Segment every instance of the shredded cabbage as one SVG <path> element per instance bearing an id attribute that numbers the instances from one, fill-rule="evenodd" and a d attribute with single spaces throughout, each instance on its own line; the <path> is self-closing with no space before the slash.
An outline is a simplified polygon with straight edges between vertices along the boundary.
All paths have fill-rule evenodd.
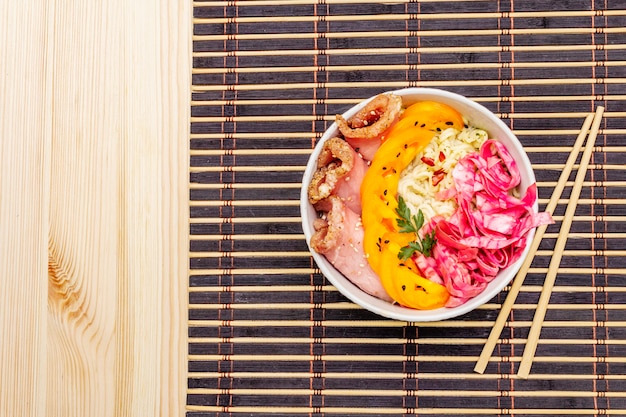
<path id="1" fill-rule="evenodd" d="M 403 197 L 412 213 L 416 213 L 421 209 L 426 223 L 437 214 L 448 218 L 454 213 L 458 206 L 454 198 L 454 194 L 446 191 L 453 189 L 454 182 L 452 173 L 459 160 L 464 156 L 480 149 L 481 145 L 489 138 L 486 131 L 471 126 L 459 131 L 453 128 L 447 129 L 436 135 L 426 147 L 402 173 L 398 185 L 398 194 Z M 438 173 L 442 174 L 439 182 L 432 180 Z M 428 165 L 432 161 L 433 165 Z"/>

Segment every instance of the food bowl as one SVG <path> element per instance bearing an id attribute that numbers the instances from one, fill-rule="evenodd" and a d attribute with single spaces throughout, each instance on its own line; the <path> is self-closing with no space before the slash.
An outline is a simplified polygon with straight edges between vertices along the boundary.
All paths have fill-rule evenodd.
<path id="1" fill-rule="evenodd" d="M 303 231 L 313 257 L 321 272 L 335 287 L 342 294 L 355 303 L 366 309 L 383 317 L 417 323 L 444 320 L 465 314 L 488 302 L 501 291 L 514 277 L 528 254 L 530 243 L 534 235 L 534 228 L 525 235 L 526 243 L 522 254 L 516 261 L 500 271 L 481 293 L 456 307 L 444 307 L 431 310 L 416 310 L 382 300 L 368 294 L 355 285 L 342 274 L 322 255 L 311 248 L 310 243 L 314 230 L 313 223 L 318 214 L 308 199 L 307 188 L 317 167 L 317 160 L 324 142 L 340 134 L 337 124 L 333 123 L 324 134 L 312 153 L 303 176 L 300 205 Z M 490 138 L 496 139 L 504 145 L 516 162 L 520 171 L 521 179 L 519 189 L 523 191 L 535 182 L 535 178 L 530 161 L 518 139 L 503 122 L 485 107 L 463 96 L 443 90 L 424 88 L 409 88 L 389 92 L 401 96 L 404 108 L 418 101 L 431 100 L 451 106 L 459 112 L 473 125 L 487 131 Z M 343 114 L 344 119 L 349 119 L 368 103 L 373 97 L 358 104 Z M 539 211 L 536 200 L 533 207 L 534 212 Z"/>

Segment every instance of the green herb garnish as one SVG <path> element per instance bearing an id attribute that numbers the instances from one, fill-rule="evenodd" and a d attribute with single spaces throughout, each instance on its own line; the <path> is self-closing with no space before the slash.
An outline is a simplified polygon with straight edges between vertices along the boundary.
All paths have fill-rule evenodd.
<path id="1" fill-rule="evenodd" d="M 398 258 L 402 260 L 408 259 L 416 252 L 421 252 L 425 257 L 430 257 L 432 248 L 436 242 L 434 230 L 427 234 L 422 239 L 417 232 L 422 228 L 424 221 L 423 212 L 419 209 L 417 215 L 412 215 L 403 198 L 399 195 L 398 202 L 398 206 L 396 212 L 400 218 L 396 219 L 396 221 L 401 233 L 416 233 L 416 240 L 401 248 L 398 254 Z"/>

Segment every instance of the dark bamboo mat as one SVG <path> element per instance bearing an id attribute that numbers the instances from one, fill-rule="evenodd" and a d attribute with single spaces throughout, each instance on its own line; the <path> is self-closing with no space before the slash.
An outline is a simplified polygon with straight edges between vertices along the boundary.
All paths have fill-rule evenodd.
<path id="1" fill-rule="evenodd" d="M 626 48 L 626 2 L 622 0 L 514 1 L 463 1 L 244 0 L 194 2 L 194 41 L 191 143 L 191 206 L 188 416 L 278 416 L 467 415 L 626 415 Z M 327 282 L 309 256 L 300 224 L 299 197 L 301 176 L 312 148 L 335 116 L 361 100 L 387 90 L 412 86 L 436 87 L 463 94 L 480 102 L 502 117 L 526 147 L 538 179 L 540 205 L 546 205 L 586 115 L 603 105 L 606 110 L 561 265 L 529 379 L 515 376 L 574 178 L 574 172 L 555 213 L 557 224 L 550 226 L 484 376 L 472 372 L 507 291 L 481 308 L 457 319 L 423 325 L 383 319 L 350 303 Z"/>

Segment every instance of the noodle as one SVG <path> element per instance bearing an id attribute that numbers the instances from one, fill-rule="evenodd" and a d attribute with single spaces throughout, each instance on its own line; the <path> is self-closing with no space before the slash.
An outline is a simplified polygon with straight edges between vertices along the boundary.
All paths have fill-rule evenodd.
<path id="1" fill-rule="evenodd" d="M 442 201 L 437 198 L 438 193 L 453 187 L 452 171 L 460 159 L 469 153 L 477 151 L 488 138 L 487 131 L 470 126 L 460 131 L 453 128 L 449 128 L 434 136 L 432 140 L 426 147 L 401 174 L 398 185 L 398 194 L 402 196 L 411 212 L 415 214 L 420 209 L 424 216 L 424 222 L 426 225 L 433 216 L 440 215 L 449 218 L 458 207 L 453 195 L 448 199 Z"/>

